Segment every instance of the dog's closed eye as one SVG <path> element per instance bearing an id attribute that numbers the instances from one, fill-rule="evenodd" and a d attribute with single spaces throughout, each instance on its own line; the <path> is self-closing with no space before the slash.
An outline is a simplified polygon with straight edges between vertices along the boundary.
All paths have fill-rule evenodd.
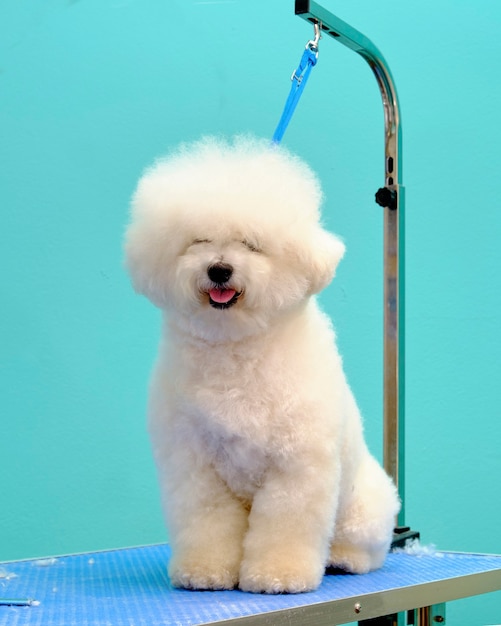
<path id="1" fill-rule="evenodd" d="M 240 243 L 253 252 L 258 253 L 262 253 L 263 251 L 261 247 L 255 242 L 248 240 L 242 240 Z M 212 243 L 212 240 L 204 238 L 197 238 L 192 241 L 190 245 L 196 245 L 208 243 Z"/>
<path id="2" fill-rule="evenodd" d="M 242 240 L 241 243 L 251 251 L 257 253 L 261 253 L 264 251 L 254 242 L 252 242 L 248 240 Z"/>

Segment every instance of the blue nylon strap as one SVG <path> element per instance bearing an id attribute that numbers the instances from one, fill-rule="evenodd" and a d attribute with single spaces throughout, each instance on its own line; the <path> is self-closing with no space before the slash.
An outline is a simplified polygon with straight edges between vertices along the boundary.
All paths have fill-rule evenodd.
<path id="1" fill-rule="evenodd" d="M 279 144 L 283 136 L 293 114 L 311 72 L 312 67 L 317 63 L 319 53 L 308 45 L 304 51 L 299 64 L 292 76 L 292 86 L 283 111 L 282 115 L 272 138 L 272 143 Z"/>

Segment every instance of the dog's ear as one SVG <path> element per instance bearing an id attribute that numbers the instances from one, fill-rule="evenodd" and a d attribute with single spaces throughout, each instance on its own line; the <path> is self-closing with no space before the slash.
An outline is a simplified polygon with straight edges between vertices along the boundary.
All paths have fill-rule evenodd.
<path id="1" fill-rule="evenodd" d="M 302 259 L 310 286 L 309 293 L 314 294 L 318 293 L 328 285 L 334 277 L 336 268 L 343 257 L 345 252 L 345 247 L 342 241 L 334 235 L 318 225 L 302 240 L 304 253 Z"/>
<path id="2" fill-rule="evenodd" d="M 147 224 L 135 221 L 131 224 L 127 231 L 125 241 L 125 263 L 135 291 L 147 297 L 157 306 L 162 308 L 166 303 L 166 288 L 170 281 L 171 264 L 168 258 L 168 238 L 159 231 L 148 228 Z"/>
<path id="3" fill-rule="evenodd" d="M 149 168 L 140 180 L 131 202 L 130 222 L 126 230 L 124 243 L 125 263 L 135 291 L 149 298 L 157 307 L 164 308 L 169 304 L 171 286 L 175 277 L 175 260 L 185 243 L 177 217 L 182 213 L 171 199 L 168 186 L 169 180 L 163 174 L 162 164 Z"/>

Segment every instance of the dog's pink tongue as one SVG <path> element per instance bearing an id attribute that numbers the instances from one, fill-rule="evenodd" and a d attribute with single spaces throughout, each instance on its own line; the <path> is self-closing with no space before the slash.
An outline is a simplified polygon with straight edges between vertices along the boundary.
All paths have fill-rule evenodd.
<path id="1" fill-rule="evenodd" d="M 209 291 L 209 295 L 213 302 L 224 304 L 230 301 L 234 296 L 236 292 L 235 290 L 231 289 L 214 288 Z"/>

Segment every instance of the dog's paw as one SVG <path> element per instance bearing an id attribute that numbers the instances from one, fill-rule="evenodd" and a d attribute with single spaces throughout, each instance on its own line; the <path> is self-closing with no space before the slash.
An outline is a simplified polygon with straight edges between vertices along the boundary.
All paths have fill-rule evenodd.
<path id="1" fill-rule="evenodd" d="M 338 568 L 354 574 L 364 574 L 376 569 L 380 568 L 383 564 L 387 554 L 387 550 L 385 549 L 370 551 L 354 545 L 346 544 L 334 544 L 331 548 L 328 566 Z"/>
<path id="2" fill-rule="evenodd" d="M 250 565 L 244 562 L 240 572 L 239 586 L 242 591 L 273 594 L 286 593 L 302 593 L 314 590 L 319 586 L 323 573 L 323 567 L 313 567 L 298 563 L 290 562 L 286 564 L 280 563 L 273 564 L 269 563 L 263 564 L 258 563 Z"/>
<path id="3" fill-rule="evenodd" d="M 216 563 L 206 564 L 199 561 L 174 559 L 169 565 L 168 572 L 171 584 L 175 587 L 197 590 L 219 590 L 232 589 L 236 587 L 238 583 L 238 568 Z"/>

